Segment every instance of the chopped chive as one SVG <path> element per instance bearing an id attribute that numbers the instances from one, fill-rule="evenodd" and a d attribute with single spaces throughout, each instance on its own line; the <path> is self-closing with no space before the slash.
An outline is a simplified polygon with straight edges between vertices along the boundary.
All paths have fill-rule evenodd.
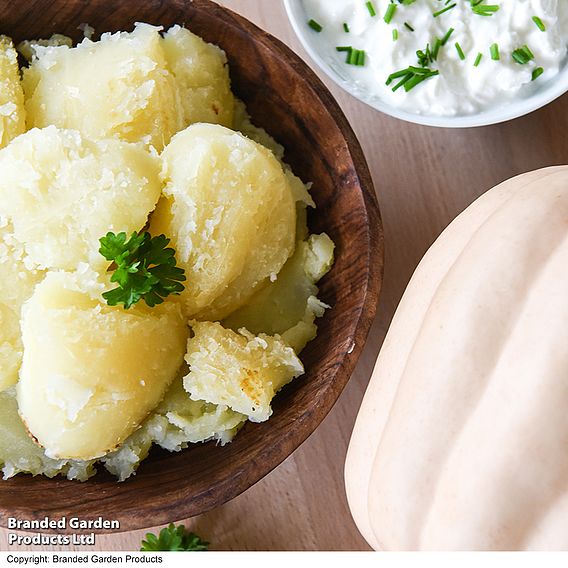
<path id="1" fill-rule="evenodd" d="M 441 45 L 444 47 L 453 33 L 454 32 L 454 28 L 450 28 L 446 34 L 445 34 L 441 40 Z"/>
<path id="2" fill-rule="evenodd" d="M 452 9 L 456 7 L 457 3 L 453 3 L 436 12 L 433 13 L 433 17 L 435 18 Z"/>
<path id="3" fill-rule="evenodd" d="M 342 52 L 346 52 L 346 63 L 351 65 L 360 66 L 365 66 L 366 52 L 363 50 L 354 49 L 352 46 L 337 46 L 335 51 Z"/>
<path id="4" fill-rule="evenodd" d="M 482 59 L 483 55 L 480 51 L 477 56 L 475 60 L 474 65 L 475 67 L 479 66 L 480 63 Z"/>
<path id="5" fill-rule="evenodd" d="M 528 46 L 525 45 L 517 49 L 512 52 L 512 57 L 514 61 L 520 64 L 526 64 L 530 61 L 534 59 L 534 55 Z"/>
<path id="6" fill-rule="evenodd" d="M 492 60 L 496 61 L 500 60 L 500 56 L 499 47 L 497 43 L 495 43 L 490 46 L 490 52 Z"/>
<path id="7" fill-rule="evenodd" d="M 412 32 L 414 32 L 415 31 L 413 27 L 407 22 L 404 22 L 404 26 L 409 30 Z"/>
<path id="8" fill-rule="evenodd" d="M 456 42 L 455 45 L 455 47 L 457 51 L 459 57 L 462 61 L 466 59 L 466 57 L 463 51 L 463 50 L 458 42 Z"/>
<path id="9" fill-rule="evenodd" d="M 371 17 L 377 16 L 376 15 L 376 11 L 374 6 L 372 2 L 371 1 L 367 1 L 366 4 L 366 6 L 368 10 Z"/>
<path id="10" fill-rule="evenodd" d="M 471 7 L 474 14 L 487 17 L 491 16 L 499 10 L 500 6 L 498 5 L 491 5 L 481 4 L 482 0 L 471 0 Z"/>
<path id="11" fill-rule="evenodd" d="M 532 20 L 536 25 L 538 27 L 540 31 L 544 32 L 546 31 L 546 27 L 542 20 L 538 16 L 534 16 L 533 15 Z"/>
<path id="12" fill-rule="evenodd" d="M 440 48 L 441 48 L 442 44 L 441 40 L 437 38 L 435 41 L 433 51 L 432 49 L 432 54 L 433 60 L 437 60 Z"/>
<path id="13" fill-rule="evenodd" d="M 401 87 L 404 87 L 405 91 L 407 92 L 422 82 L 432 77 L 439 75 L 439 71 L 430 69 L 420 68 L 410 66 L 406 69 L 401 70 L 390 75 L 387 80 L 387 85 L 389 85 L 396 79 L 401 79 L 392 88 L 393 93 Z"/>
<path id="14" fill-rule="evenodd" d="M 349 33 L 350 31 L 349 27 L 347 23 L 343 23 L 343 29 L 345 33 Z"/>
<path id="15" fill-rule="evenodd" d="M 322 31 L 323 27 L 316 21 L 312 19 L 311 18 L 308 22 L 309 27 L 318 33 Z"/>
<path id="16" fill-rule="evenodd" d="M 537 67 L 539 68 L 535 68 L 532 73 L 532 81 L 536 80 L 539 77 L 544 73 L 544 69 L 541 67 Z"/>
<path id="17" fill-rule="evenodd" d="M 392 30 L 392 33 L 393 41 L 397 41 L 399 36 L 398 28 L 397 30 L 396 28 Z"/>
<path id="18" fill-rule="evenodd" d="M 385 23 L 389 24 L 392 20 L 395 14 L 397 9 L 397 5 L 393 3 L 390 3 L 386 11 L 384 18 Z"/>

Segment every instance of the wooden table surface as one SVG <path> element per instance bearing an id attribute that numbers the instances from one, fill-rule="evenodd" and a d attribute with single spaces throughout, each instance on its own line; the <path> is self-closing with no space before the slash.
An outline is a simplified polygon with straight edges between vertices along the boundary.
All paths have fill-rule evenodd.
<path id="1" fill-rule="evenodd" d="M 397 304 L 414 269 L 427 248 L 452 219 L 487 189 L 513 175 L 544 166 L 568 163 L 568 96 L 529 116 L 506 124 L 474 129 L 436 129 L 408 124 L 378 113 L 345 93 L 316 69 L 347 115 L 362 145 L 374 180 L 383 218 L 386 242 L 386 260 L 385 277 L 378 314 L 362 357 L 350 382 L 332 411 L 312 436 L 290 457 L 268 476 L 233 501 L 207 514 L 185 521 L 186 526 L 211 542 L 213 550 L 369 550 L 350 517 L 343 486 L 343 465 L 351 430 L 380 346 Z M 308 63 L 314 66 L 294 35 L 280 0 L 225 0 L 220 3 L 240 13 L 285 42 Z M 146 530 L 98 537 L 93 550 L 137 550 Z M 0 550 L 24 550 L 24 547 L 8 547 L 5 530 L 0 535 Z"/>

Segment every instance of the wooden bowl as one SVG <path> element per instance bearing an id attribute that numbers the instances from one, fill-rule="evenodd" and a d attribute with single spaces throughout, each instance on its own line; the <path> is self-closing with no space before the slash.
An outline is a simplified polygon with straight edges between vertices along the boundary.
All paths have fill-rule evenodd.
<path id="1" fill-rule="evenodd" d="M 227 52 L 235 94 L 245 101 L 255 123 L 263 127 L 286 147 L 286 160 L 303 180 L 313 182 L 313 195 L 318 207 L 309 222 L 312 232 L 326 231 L 337 244 L 335 266 L 321 283 L 321 298 L 332 307 L 319 322 L 319 336 L 301 353 L 307 373 L 283 389 L 273 402 L 274 413 L 269 421 L 261 424 L 246 423 L 233 442 L 221 448 L 213 443 L 199 444 L 175 454 L 154 449 L 135 476 L 120 484 L 103 472 L 83 484 L 56 478 L 20 476 L 0 482 L 0 523 L 5 526 L 8 516 L 30 519 L 78 515 L 82 518 L 102 517 L 119 520 L 121 530 L 139 529 L 197 515 L 220 505 L 244 491 L 282 462 L 311 434 L 332 407 L 353 371 L 375 314 L 382 277 L 383 243 L 380 215 L 370 175 L 357 139 L 333 97 L 311 70 L 287 47 L 243 18 L 207 0 L 147 0 L 141 3 L 124 0 L 30 0 L 24 2 L 0 1 L 0 33 L 19 40 L 49 37 L 53 33 L 62 33 L 81 40 L 80 24 L 87 23 L 100 32 L 132 29 L 137 20 L 167 27 L 179 22 L 209 41 L 217 44 Z"/>

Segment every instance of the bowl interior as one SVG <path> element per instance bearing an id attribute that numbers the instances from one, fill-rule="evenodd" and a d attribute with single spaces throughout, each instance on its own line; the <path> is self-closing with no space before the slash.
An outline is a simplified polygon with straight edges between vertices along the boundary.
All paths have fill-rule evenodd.
<path id="1" fill-rule="evenodd" d="M 319 335 L 302 354 L 307 373 L 282 390 L 274 401 L 274 414 L 266 424 L 247 424 L 231 444 L 224 447 L 201 443 L 176 454 L 154 450 L 132 478 L 121 484 L 102 473 L 83 484 L 56 478 L 21 476 L 0 482 L 0 524 L 5 525 L 8 516 L 32 519 L 77 514 L 84 518 L 104 517 L 120 520 L 122 530 L 141 528 L 193 516 L 213 508 L 244 491 L 281 462 L 316 428 L 335 402 L 350 375 L 361 352 L 376 309 L 382 274 L 383 246 L 379 212 L 370 176 L 357 140 L 333 98 L 308 67 L 285 46 L 244 19 L 208 0 L 155 0 L 143 2 L 96 0 L 34 0 L 16 3 L 0 0 L 0 32 L 18 41 L 62 33 L 81 40 L 80 24 L 89 23 L 97 32 L 131 30 L 137 20 L 167 27 L 185 23 L 192 31 L 221 46 L 227 52 L 235 94 L 245 101 L 255 123 L 263 127 L 286 147 L 286 159 L 303 180 L 314 182 L 313 195 L 318 207 L 309 222 L 312 232 L 326 231 L 336 243 L 336 265 L 321 284 L 322 299 L 333 307 L 319 322 Z"/>
<path id="2" fill-rule="evenodd" d="M 421 115 L 395 108 L 356 84 L 343 69 L 336 54 L 329 52 L 328 47 L 318 41 L 318 35 L 306 24 L 310 18 L 306 11 L 302 0 L 283 0 L 292 26 L 303 46 L 314 61 L 333 81 L 350 94 L 373 108 L 391 116 L 405 121 L 429 126 L 453 128 L 475 127 L 499 123 L 523 116 L 540 108 L 551 102 L 568 91 L 568 60 L 558 74 L 547 81 L 541 83 L 529 93 L 504 105 L 466 116 L 452 116 L 448 117 Z"/>

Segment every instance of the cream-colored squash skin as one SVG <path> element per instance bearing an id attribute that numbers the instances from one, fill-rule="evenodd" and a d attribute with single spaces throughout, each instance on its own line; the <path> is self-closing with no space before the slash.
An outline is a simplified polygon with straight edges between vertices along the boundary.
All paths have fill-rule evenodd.
<path id="1" fill-rule="evenodd" d="M 178 304 L 167 302 L 151 309 L 141 304 L 127 310 L 106 305 L 100 296 L 111 284 L 84 267 L 76 273 L 50 272 L 22 309 L 22 331 L 24 354 L 17 390 L 19 412 L 29 431 L 45 449 L 48 457 L 63 459 L 91 459 L 99 457 L 114 449 L 139 427 L 142 422 L 161 400 L 183 364 L 188 329 Z"/>
<path id="2" fill-rule="evenodd" d="M 345 470 L 347 495 L 354 519 L 365 538 L 376 549 L 403 550 L 429 549 L 458 550 L 568 548 L 565 528 L 568 505 L 563 484 L 568 475 L 568 418 L 564 411 L 568 402 L 568 390 L 563 379 L 568 362 L 564 347 L 568 302 L 563 293 L 568 252 L 568 167 L 558 167 L 530 173 L 508 181 L 485 194 L 455 220 L 427 253 L 413 276 L 393 320 L 357 418 L 349 448 Z"/>

